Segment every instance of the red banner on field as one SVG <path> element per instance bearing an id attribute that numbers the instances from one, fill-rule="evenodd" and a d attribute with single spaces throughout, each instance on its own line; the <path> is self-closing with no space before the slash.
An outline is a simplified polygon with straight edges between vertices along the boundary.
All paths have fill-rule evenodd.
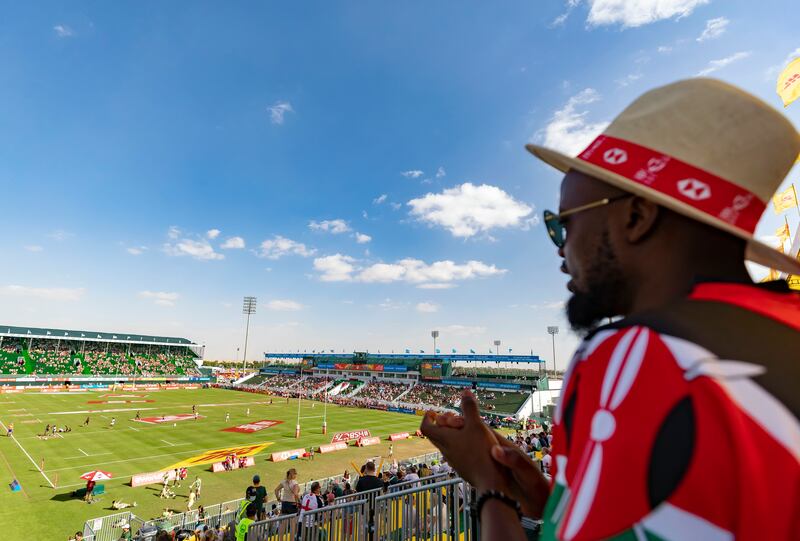
<path id="1" fill-rule="evenodd" d="M 323 454 L 347 449 L 348 446 L 346 442 L 335 442 L 337 443 L 326 444 L 320 445 L 319 449 L 319 453 Z"/>
<path id="2" fill-rule="evenodd" d="M 358 430 L 346 432 L 341 432 L 334 435 L 330 443 L 345 442 L 352 440 L 357 440 L 361 438 L 371 436 L 370 430 L 363 429 L 362 430 Z"/>
<path id="3" fill-rule="evenodd" d="M 149 484 L 162 483 L 165 474 L 164 470 L 159 472 L 152 472 L 133 475 L 131 478 L 131 486 L 136 487 Z M 167 470 L 167 474 L 170 481 L 175 479 L 175 474 L 174 470 Z"/>
<path id="4" fill-rule="evenodd" d="M 380 438 L 376 436 L 374 437 L 363 437 L 359 439 L 357 445 L 361 447 L 372 445 L 380 444 Z"/>
<path id="5" fill-rule="evenodd" d="M 297 449 L 285 451 L 275 452 L 271 454 L 271 460 L 274 462 L 279 462 L 302 457 L 307 451 L 303 448 Z"/>
<path id="6" fill-rule="evenodd" d="M 411 435 L 407 432 L 405 432 L 401 433 L 391 434 L 389 437 L 390 441 L 395 441 L 404 439 L 408 439 Z"/>
<path id="7" fill-rule="evenodd" d="M 220 429 L 223 431 L 241 433 L 252 433 L 283 423 L 283 421 L 273 420 L 261 420 L 228 428 Z"/>

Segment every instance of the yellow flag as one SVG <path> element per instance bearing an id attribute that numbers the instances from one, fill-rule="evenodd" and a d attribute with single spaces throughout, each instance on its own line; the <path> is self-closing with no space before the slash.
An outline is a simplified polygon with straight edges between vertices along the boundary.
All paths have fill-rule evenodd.
<path id="1" fill-rule="evenodd" d="M 793 60 L 783 71 L 779 76 L 776 88 L 777 92 L 781 98 L 785 108 L 800 97 L 800 57 Z"/>
<path id="2" fill-rule="evenodd" d="M 790 238 L 791 234 L 790 233 L 788 222 L 784 222 L 786 223 L 776 231 L 776 235 L 781 243 L 783 243 Z"/>
<path id="3" fill-rule="evenodd" d="M 800 275 L 789 275 L 787 281 L 790 288 L 791 289 L 800 291 Z"/>
<path id="4" fill-rule="evenodd" d="M 792 186 L 783 191 L 778 193 L 773 196 L 773 202 L 775 213 L 778 214 L 790 208 L 798 206 L 794 187 Z"/>

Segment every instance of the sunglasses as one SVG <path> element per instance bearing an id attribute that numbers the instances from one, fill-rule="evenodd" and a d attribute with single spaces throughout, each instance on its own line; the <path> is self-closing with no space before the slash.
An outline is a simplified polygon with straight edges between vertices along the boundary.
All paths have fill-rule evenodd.
<path id="1" fill-rule="evenodd" d="M 566 242 L 566 217 L 588 210 L 604 206 L 631 196 L 633 194 L 623 194 L 610 198 L 606 198 L 573 208 L 564 211 L 558 214 L 548 210 L 543 211 L 544 223 L 550 238 L 558 248 L 563 248 Z"/>

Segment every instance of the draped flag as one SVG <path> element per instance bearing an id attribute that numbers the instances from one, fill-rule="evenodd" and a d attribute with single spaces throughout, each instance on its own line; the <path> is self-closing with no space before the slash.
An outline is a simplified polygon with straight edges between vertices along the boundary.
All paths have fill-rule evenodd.
<path id="1" fill-rule="evenodd" d="M 782 192 L 776 193 L 773 197 L 773 202 L 775 213 L 779 214 L 790 208 L 798 206 L 797 197 L 794 185 L 792 184 L 791 186 Z"/>
<path id="2" fill-rule="evenodd" d="M 785 221 L 785 224 L 776 231 L 776 235 L 781 243 L 782 244 L 788 240 L 789 240 L 791 235 L 788 223 L 788 221 Z"/>
<path id="3" fill-rule="evenodd" d="M 782 72 L 779 76 L 777 82 L 776 91 L 783 101 L 784 107 L 788 107 L 789 105 L 800 97 L 800 56 L 791 62 Z"/>

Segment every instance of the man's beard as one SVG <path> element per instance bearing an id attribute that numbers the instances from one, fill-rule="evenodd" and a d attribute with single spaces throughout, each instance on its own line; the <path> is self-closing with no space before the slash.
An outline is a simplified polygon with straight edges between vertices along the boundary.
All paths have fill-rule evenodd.
<path id="1" fill-rule="evenodd" d="M 582 335 L 588 334 L 605 318 L 610 318 L 624 313 L 624 307 L 629 306 L 627 282 L 615 253 L 611 245 L 608 230 L 602 233 L 600 243 L 592 263 L 587 269 L 585 276 L 586 291 L 575 291 L 567 303 L 566 311 L 568 321 L 575 332 Z"/>

